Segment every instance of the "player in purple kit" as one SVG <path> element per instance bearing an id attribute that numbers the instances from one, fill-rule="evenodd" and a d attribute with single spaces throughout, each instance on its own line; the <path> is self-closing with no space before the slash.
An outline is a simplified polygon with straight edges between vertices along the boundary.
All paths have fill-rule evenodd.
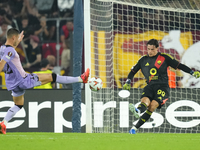
<path id="1" fill-rule="evenodd" d="M 85 83 L 87 83 L 90 71 L 89 68 L 79 77 L 61 76 L 54 74 L 56 73 L 48 74 L 30 74 L 26 73 L 22 67 L 19 57 L 19 56 L 15 50 L 15 49 L 22 40 L 24 36 L 22 30 L 21 34 L 17 29 L 13 28 L 12 28 L 7 31 L 7 40 L 5 44 L 6 45 L 1 46 L 0 51 L 0 72 L 3 71 L 5 72 L 6 86 L 9 91 L 12 91 L 13 100 L 15 104 L 15 105 L 8 110 L 6 115 L 3 120 L 0 124 L 0 133 L 6 134 L 6 126 L 7 124 L 19 110 L 23 107 L 25 90 L 28 89 L 51 82 L 55 82 L 63 84 L 68 84 L 80 82 Z"/>

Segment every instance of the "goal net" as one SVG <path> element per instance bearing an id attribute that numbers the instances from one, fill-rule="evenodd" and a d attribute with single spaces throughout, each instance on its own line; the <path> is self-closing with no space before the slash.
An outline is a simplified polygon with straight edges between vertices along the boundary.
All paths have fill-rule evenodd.
<path id="1" fill-rule="evenodd" d="M 156 38 L 159 42 L 159 51 L 170 55 L 194 70 L 200 70 L 200 35 L 200 1 L 196 0 L 133 0 L 90 0 L 90 21 L 91 29 L 90 33 L 91 41 L 91 77 L 100 77 L 103 82 L 103 89 L 97 92 L 91 92 L 92 110 L 92 132 L 113 133 L 127 133 L 137 120 L 129 111 L 128 107 L 129 103 L 139 104 L 143 87 L 146 85 L 144 77 L 140 71 L 135 75 L 131 83 L 131 94 L 129 98 L 125 99 L 120 98 L 118 94 L 126 80 L 131 67 L 135 65 L 141 56 L 147 54 L 147 49 L 146 44 L 149 39 Z M 151 119 L 142 126 L 139 132 L 188 133 L 199 133 L 200 113 L 200 105 L 198 104 L 200 99 L 200 80 L 196 79 L 190 75 L 178 70 L 172 68 L 168 68 L 168 73 L 170 89 L 170 95 L 169 99 L 161 109 L 158 109 L 152 114 Z"/>

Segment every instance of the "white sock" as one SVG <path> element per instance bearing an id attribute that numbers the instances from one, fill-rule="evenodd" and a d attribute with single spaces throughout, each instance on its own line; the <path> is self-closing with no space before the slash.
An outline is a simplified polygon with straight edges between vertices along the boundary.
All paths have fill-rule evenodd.
<path id="1" fill-rule="evenodd" d="M 79 80 L 77 81 L 82 83 L 83 81 L 81 77 L 79 75 L 78 79 Z"/>
<path id="2" fill-rule="evenodd" d="M 6 127 L 8 122 L 5 120 L 3 120 L 3 121 L 5 125 Z"/>
<path id="3" fill-rule="evenodd" d="M 6 115 L 4 119 L 3 120 L 6 126 L 7 124 L 13 117 L 20 109 L 17 105 L 15 105 L 8 110 Z"/>
<path id="4" fill-rule="evenodd" d="M 75 77 L 67 76 L 63 76 L 57 75 L 56 81 L 57 83 L 66 84 L 70 84 L 80 82 L 80 77 Z"/>

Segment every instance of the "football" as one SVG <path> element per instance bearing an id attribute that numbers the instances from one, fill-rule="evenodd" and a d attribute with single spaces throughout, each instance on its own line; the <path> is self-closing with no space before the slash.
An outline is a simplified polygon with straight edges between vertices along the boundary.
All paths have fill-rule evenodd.
<path id="1" fill-rule="evenodd" d="M 94 77 L 90 79 L 89 82 L 89 86 L 92 91 L 98 91 L 102 88 L 103 84 L 102 80 L 101 79 L 97 77 Z"/>

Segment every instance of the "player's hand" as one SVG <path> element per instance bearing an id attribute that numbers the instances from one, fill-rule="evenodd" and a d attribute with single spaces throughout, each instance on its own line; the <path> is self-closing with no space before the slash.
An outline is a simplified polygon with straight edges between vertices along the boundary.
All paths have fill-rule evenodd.
<path id="1" fill-rule="evenodd" d="M 130 90 L 131 86 L 130 84 L 126 83 L 123 85 L 123 89 L 128 90 Z"/>
<path id="2" fill-rule="evenodd" d="M 200 76 L 200 72 L 199 71 L 195 71 L 192 75 L 196 78 L 199 78 Z"/>
<path id="3" fill-rule="evenodd" d="M 24 31 L 22 31 L 19 35 L 18 39 L 18 43 L 20 43 L 22 40 L 24 36 L 23 32 L 24 34 Z"/>

